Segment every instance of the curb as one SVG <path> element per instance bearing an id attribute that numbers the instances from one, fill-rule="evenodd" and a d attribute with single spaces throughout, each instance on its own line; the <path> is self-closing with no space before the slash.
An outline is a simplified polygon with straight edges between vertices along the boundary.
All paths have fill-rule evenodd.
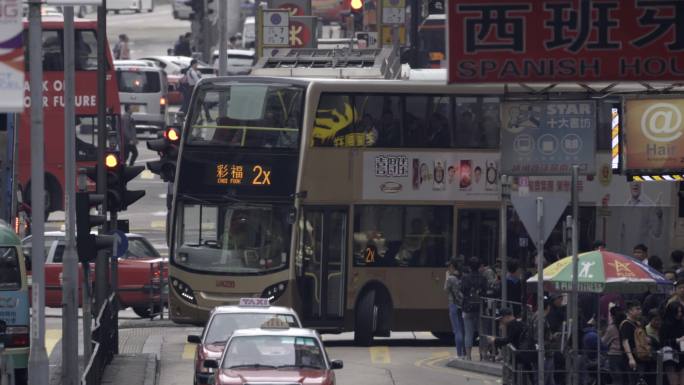
<path id="1" fill-rule="evenodd" d="M 503 369 L 501 363 L 492 363 L 481 361 L 468 361 L 460 359 L 453 359 L 448 362 L 446 366 L 457 369 L 467 371 L 483 374 L 496 377 L 502 377 L 503 373 Z"/>
<path id="2" fill-rule="evenodd" d="M 119 324 L 119 329 L 149 328 L 166 327 L 176 327 L 178 328 L 191 327 L 194 325 L 187 325 L 177 324 L 170 320 L 147 320 L 138 320 L 125 322 Z"/>
<path id="3" fill-rule="evenodd" d="M 144 377 L 143 385 L 157 385 L 159 377 L 160 372 L 159 357 L 155 354 L 145 354 L 147 363 L 146 366 L 145 379 Z"/>

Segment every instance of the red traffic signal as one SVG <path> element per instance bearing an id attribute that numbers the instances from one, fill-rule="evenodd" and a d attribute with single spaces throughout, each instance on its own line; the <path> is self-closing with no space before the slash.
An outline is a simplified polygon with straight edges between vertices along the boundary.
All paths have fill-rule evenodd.
<path id="1" fill-rule="evenodd" d="M 349 2 L 351 12 L 357 13 L 362 12 L 363 8 L 363 0 L 350 0 L 350 4 Z"/>

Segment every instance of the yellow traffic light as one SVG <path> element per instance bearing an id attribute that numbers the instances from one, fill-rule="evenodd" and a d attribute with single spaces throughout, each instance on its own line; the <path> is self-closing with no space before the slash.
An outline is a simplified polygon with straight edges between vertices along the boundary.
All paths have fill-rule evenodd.
<path id="1" fill-rule="evenodd" d="M 119 161 L 116 155 L 112 154 L 107 154 L 105 157 L 105 166 L 108 168 L 114 168 L 119 165 Z"/>
<path id="2" fill-rule="evenodd" d="M 361 0 L 351 0 L 350 5 L 353 12 L 361 11 L 363 7 L 363 1 Z"/>
<path id="3" fill-rule="evenodd" d="M 169 128 L 167 131 L 167 137 L 170 141 L 174 142 L 179 140 L 179 135 L 178 131 L 174 128 Z"/>

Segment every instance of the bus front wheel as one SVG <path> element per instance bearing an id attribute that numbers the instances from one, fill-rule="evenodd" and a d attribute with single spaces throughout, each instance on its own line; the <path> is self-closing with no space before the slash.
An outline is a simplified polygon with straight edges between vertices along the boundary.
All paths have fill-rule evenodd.
<path id="1" fill-rule="evenodd" d="M 370 346 L 373 341 L 373 336 L 376 328 L 377 322 L 378 307 L 375 303 L 376 294 L 374 290 L 370 290 L 364 294 L 357 304 L 355 325 L 354 340 L 355 344 L 361 346 Z"/>

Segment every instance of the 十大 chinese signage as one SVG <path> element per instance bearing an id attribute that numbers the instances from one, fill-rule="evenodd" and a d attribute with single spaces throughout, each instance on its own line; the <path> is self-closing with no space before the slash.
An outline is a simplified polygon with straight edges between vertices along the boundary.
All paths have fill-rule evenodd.
<path id="1" fill-rule="evenodd" d="M 573 165 L 578 165 L 582 174 L 592 174 L 595 170 L 595 156 L 596 112 L 595 103 L 591 101 L 556 101 L 540 102 L 531 101 L 502 103 L 501 108 L 501 147 L 502 173 L 508 175 L 569 175 Z"/>
<path id="2" fill-rule="evenodd" d="M 684 1 L 676 0 L 455 0 L 448 2 L 448 66 L 450 82 L 611 81 L 629 80 L 640 81 L 654 80 L 663 81 L 684 79 Z"/>
<path id="3" fill-rule="evenodd" d="M 623 151 L 626 163 L 627 173 L 656 173 L 664 171 L 675 172 L 682 172 L 684 168 L 684 99 L 630 99 L 625 101 L 625 125 Z"/>
<path id="4" fill-rule="evenodd" d="M 23 108 L 24 78 L 24 48 L 22 42 L 22 3 L 18 0 L 0 0 L 0 112 L 20 112 Z"/>
<path id="5" fill-rule="evenodd" d="M 474 200 L 495 201 L 499 199 L 498 176 L 499 155 L 495 153 L 486 154 L 443 152 L 420 152 L 414 153 L 391 151 L 368 151 L 363 154 L 363 199 L 386 200 L 441 200 L 445 201 L 462 200 Z"/>

